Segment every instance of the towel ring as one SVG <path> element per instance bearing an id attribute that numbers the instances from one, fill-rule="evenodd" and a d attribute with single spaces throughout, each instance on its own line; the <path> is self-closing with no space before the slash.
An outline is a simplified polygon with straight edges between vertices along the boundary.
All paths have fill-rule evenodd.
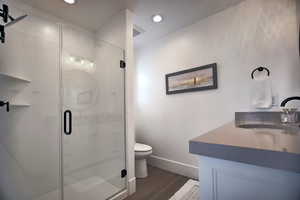
<path id="1" fill-rule="evenodd" d="M 254 69 L 251 74 L 251 78 L 254 79 L 254 74 L 256 71 L 263 72 L 261 71 L 266 70 L 268 74 L 266 75 L 270 76 L 270 70 L 268 68 L 264 67 L 259 67 L 255 69 Z"/>

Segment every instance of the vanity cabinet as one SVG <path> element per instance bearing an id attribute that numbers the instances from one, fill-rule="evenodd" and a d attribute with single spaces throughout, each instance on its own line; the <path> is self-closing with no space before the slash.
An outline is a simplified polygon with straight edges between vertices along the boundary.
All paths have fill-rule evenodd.
<path id="1" fill-rule="evenodd" d="M 236 121 L 227 124 L 191 140 L 189 144 L 190 153 L 196 154 L 198 158 L 199 177 L 200 187 L 200 200 L 300 200 L 300 130 L 298 126 L 287 126 L 281 125 L 282 129 L 276 128 L 240 128 L 248 124 L 256 124 L 251 119 L 252 113 L 246 113 L 243 118 L 236 116 Z M 279 127 L 277 121 L 280 120 L 280 113 L 258 113 L 254 119 L 259 118 L 274 120 L 273 124 L 262 120 L 260 125 L 264 124 L 268 127 Z M 245 117 L 250 115 L 250 119 Z"/>
<path id="2" fill-rule="evenodd" d="M 300 200 L 300 174 L 286 171 L 262 167 L 236 162 L 202 156 L 198 156 L 199 158 L 200 199 L 209 200 Z"/>

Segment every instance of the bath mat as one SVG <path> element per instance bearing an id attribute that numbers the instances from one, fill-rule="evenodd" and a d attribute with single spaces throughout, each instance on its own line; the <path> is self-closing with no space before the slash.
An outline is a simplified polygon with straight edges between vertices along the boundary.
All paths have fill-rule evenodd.
<path id="1" fill-rule="evenodd" d="M 194 180 L 188 180 L 187 183 L 184 184 L 169 200 L 199 200 L 199 182 Z"/>

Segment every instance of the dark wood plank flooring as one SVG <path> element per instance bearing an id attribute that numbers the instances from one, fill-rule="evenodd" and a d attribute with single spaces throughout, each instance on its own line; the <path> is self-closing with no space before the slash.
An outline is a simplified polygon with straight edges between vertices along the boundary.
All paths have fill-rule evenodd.
<path id="1" fill-rule="evenodd" d="M 186 183 L 189 178 L 162 170 L 151 166 L 148 166 L 148 177 L 144 179 L 137 179 L 137 184 L 136 193 L 131 196 L 126 198 L 125 200 L 167 200 L 172 196 Z"/>

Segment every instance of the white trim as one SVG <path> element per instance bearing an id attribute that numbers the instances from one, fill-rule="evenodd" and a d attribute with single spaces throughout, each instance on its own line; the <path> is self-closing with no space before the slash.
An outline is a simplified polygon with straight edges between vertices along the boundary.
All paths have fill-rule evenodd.
<path id="1" fill-rule="evenodd" d="M 134 150 L 135 140 L 135 131 L 134 102 L 134 88 L 135 84 L 134 82 L 135 66 L 134 59 L 133 36 L 133 13 L 127 9 L 125 10 L 126 20 L 126 33 L 125 60 L 127 67 L 125 68 L 126 80 L 125 86 L 126 88 L 126 128 L 126 165 L 128 182 L 127 186 L 128 194 L 130 195 L 134 193 L 136 189 L 135 182 L 136 184 L 135 177 L 135 154 Z"/>
<path id="2" fill-rule="evenodd" d="M 136 178 L 134 177 L 135 178 L 131 178 L 128 182 L 128 187 L 127 185 L 128 192 L 128 196 L 129 196 L 135 193 L 136 191 Z"/>
<path id="3" fill-rule="evenodd" d="M 189 199 L 190 200 L 194 200 L 199 199 L 199 182 L 194 180 L 190 180 L 192 179 L 188 180 L 184 185 L 168 200 L 185 200 Z"/>
<path id="4" fill-rule="evenodd" d="M 161 157 L 153 155 L 151 155 L 148 160 L 149 165 L 153 166 L 178 174 L 194 179 L 198 180 L 198 168 L 199 167 L 188 164 L 182 163 L 177 161 L 171 160 Z"/>
<path id="5" fill-rule="evenodd" d="M 129 191 L 125 190 L 121 192 L 115 196 L 110 199 L 111 200 L 123 200 L 128 196 L 128 192 Z"/>

